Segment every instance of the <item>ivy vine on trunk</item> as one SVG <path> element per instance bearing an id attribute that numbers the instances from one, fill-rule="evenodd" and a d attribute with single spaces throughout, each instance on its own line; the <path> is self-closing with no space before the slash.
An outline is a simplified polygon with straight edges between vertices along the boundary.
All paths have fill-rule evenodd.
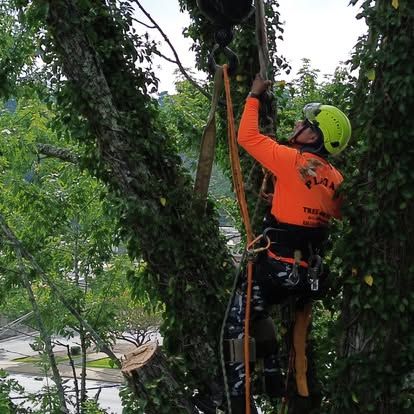
<path id="1" fill-rule="evenodd" d="M 342 258 L 344 293 L 340 341 L 337 380 L 332 402 L 332 412 L 389 414 L 414 412 L 412 385 L 414 342 L 413 329 L 414 293 L 413 289 L 414 271 L 412 256 L 414 240 L 413 202 L 414 192 L 414 176 L 412 168 L 414 162 L 412 109 L 414 105 L 414 62 L 410 52 L 414 47 L 414 2 L 378 0 L 373 5 L 371 1 L 361 1 L 362 11 L 360 17 L 365 18 L 371 34 L 359 43 L 354 58 L 355 64 L 361 68 L 360 76 L 367 81 L 358 82 L 364 88 L 357 93 L 354 103 L 354 121 L 358 135 L 348 153 L 348 182 L 345 186 L 347 224 L 338 248 L 338 255 Z"/>

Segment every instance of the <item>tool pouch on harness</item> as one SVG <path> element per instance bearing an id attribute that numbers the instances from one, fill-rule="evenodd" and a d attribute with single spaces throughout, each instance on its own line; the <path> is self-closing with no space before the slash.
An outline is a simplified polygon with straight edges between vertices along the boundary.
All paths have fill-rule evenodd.
<path id="1" fill-rule="evenodd" d="M 235 362 L 244 363 L 244 338 L 237 338 L 235 339 L 225 339 L 223 342 L 223 354 L 225 362 Z M 256 362 L 256 344 L 254 338 L 250 338 L 250 348 L 249 346 L 250 354 L 250 359 L 249 357 L 250 362 Z"/>

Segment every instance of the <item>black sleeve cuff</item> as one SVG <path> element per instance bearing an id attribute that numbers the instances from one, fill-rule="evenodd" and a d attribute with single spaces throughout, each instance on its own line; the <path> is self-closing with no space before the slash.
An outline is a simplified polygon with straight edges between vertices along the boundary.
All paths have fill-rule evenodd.
<path id="1" fill-rule="evenodd" d="M 260 99 L 260 96 L 258 94 L 251 92 L 249 92 L 248 97 L 257 98 L 255 99 Z"/>

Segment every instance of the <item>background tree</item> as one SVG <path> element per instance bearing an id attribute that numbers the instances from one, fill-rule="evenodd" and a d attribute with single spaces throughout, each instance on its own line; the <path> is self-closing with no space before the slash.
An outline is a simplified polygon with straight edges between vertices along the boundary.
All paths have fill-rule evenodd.
<path id="1" fill-rule="evenodd" d="M 33 93 L 30 98 L 22 96 L 17 101 L 10 101 L 0 117 L 2 164 L 0 210 L 28 250 L 32 251 L 35 260 L 61 290 L 65 292 L 65 297 L 90 324 L 110 347 L 117 337 L 130 333 L 146 336 L 148 328 L 147 323 L 151 321 L 153 330 L 157 329 L 161 318 L 150 315 L 144 308 L 144 294 L 139 305 L 132 298 L 125 275 L 138 273 L 138 267 L 132 263 L 124 249 L 116 248 L 119 241 L 119 233 L 114 214 L 105 197 L 106 191 L 103 185 L 80 168 L 74 144 L 58 138 L 49 126 L 53 114 L 43 103 L 38 100 Z M 70 400 L 67 386 L 63 387 L 58 368 L 65 351 L 53 337 L 75 338 L 79 343 L 81 352 L 78 359 L 68 346 L 67 351 L 74 375 L 76 403 L 76 412 L 86 412 L 85 405 L 88 399 L 86 382 L 87 368 L 87 354 L 91 352 L 92 341 L 90 334 L 68 310 L 58 302 L 44 281 L 38 279 L 33 271 L 22 267 L 21 259 L 15 259 L 15 252 L 5 244 L 2 248 L 0 263 L 4 297 L 0 307 L 3 315 L 15 319 L 35 309 L 34 317 L 25 322 L 41 333 L 36 349 L 50 360 L 42 363 L 46 375 L 52 366 L 54 381 L 61 387 L 60 394 L 62 407 Z M 33 400 L 35 405 L 44 405 L 50 411 L 62 412 L 65 408 L 53 407 L 55 400 L 48 398 L 56 391 L 47 389 L 43 398 Z M 67 163 L 55 157 L 63 154 Z M 22 279 L 22 272 L 28 272 L 28 276 Z M 47 149 L 47 156 L 38 152 Z M 126 315 L 136 314 L 133 320 Z M 58 149 L 55 144 L 67 146 Z M 78 377 L 76 367 L 81 371 Z"/>

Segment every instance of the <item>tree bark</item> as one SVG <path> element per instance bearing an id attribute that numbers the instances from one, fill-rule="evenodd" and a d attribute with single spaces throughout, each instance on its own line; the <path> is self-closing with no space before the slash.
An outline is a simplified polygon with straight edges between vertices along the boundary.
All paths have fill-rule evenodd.
<path id="1" fill-rule="evenodd" d="M 70 163 L 77 164 L 79 163 L 79 156 L 75 154 L 69 150 L 65 148 L 59 148 L 49 144 L 37 143 L 36 146 L 39 153 L 49 157 L 57 158 Z"/>

